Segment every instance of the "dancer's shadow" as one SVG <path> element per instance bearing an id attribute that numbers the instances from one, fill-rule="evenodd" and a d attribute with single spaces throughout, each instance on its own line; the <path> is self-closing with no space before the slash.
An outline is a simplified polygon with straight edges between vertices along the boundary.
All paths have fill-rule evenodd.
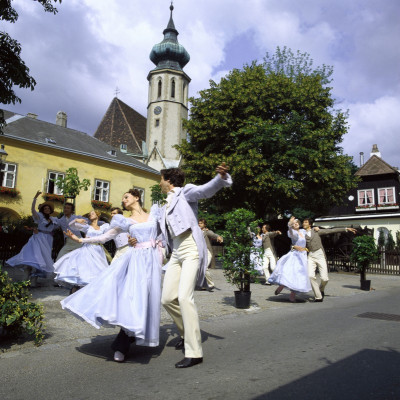
<path id="1" fill-rule="evenodd" d="M 161 354 L 166 344 L 168 338 L 168 334 L 165 330 L 161 328 L 160 335 L 160 342 L 158 347 L 139 346 L 134 343 L 131 344 L 129 352 L 125 358 L 125 363 L 146 364 L 150 363 L 151 359 L 156 358 Z M 104 359 L 106 362 L 110 361 L 114 362 L 113 356 L 115 352 L 110 348 L 116 336 L 117 335 L 111 335 L 107 336 L 99 336 L 92 338 L 90 343 L 84 344 L 76 348 L 77 351 L 84 354 L 95 357 Z"/>
<path id="2" fill-rule="evenodd" d="M 175 347 L 178 342 L 179 342 L 180 338 L 179 332 L 174 324 L 169 324 L 171 325 L 165 325 L 161 328 L 167 336 L 167 341 L 168 343 L 164 346 L 167 347 Z M 209 338 L 218 340 L 222 340 L 225 339 L 224 337 L 212 334 L 212 333 L 202 330 L 201 331 L 201 339 L 202 343 L 205 343 Z M 184 349 L 182 349 L 183 354 L 184 353 Z M 173 336 L 172 338 L 170 337 Z"/>
<path id="3" fill-rule="evenodd" d="M 279 303 L 290 303 L 289 296 L 290 295 L 280 295 L 278 296 L 271 296 L 265 300 Z M 302 297 L 297 296 L 296 299 L 296 303 L 308 303 L 309 301 L 307 297 L 307 299 Z"/>
<path id="4" fill-rule="evenodd" d="M 360 285 L 342 285 L 342 287 L 346 288 L 355 289 L 360 289 Z"/>

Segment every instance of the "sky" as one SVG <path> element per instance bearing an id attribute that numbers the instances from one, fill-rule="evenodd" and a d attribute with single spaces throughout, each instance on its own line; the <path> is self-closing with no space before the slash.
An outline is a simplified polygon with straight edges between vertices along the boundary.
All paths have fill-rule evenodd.
<path id="1" fill-rule="evenodd" d="M 217 82 L 233 68 L 240 68 L 254 60 L 262 61 L 266 53 L 274 54 L 278 46 L 309 53 L 316 67 L 325 64 L 334 67 L 332 93 L 337 102 L 335 107 L 349 112 L 349 131 L 342 142 L 343 152 L 354 157 L 355 164 L 359 165 L 359 153 L 364 152 L 367 161 L 373 144 L 377 144 L 383 159 L 393 166 L 400 167 L 399 151 L 400 117 L 400 2 L 396 0 L 245 0 L 175 0 L 173 15 L 175 26 L 179 33 L 178 39 L 192 57 L 184 70 L 192 79 L 188 95 L 197 97 L 200 90 L 208 88 L 210 79 Z M 22 100 L 21 104 L 4 106 L 5 109 L 25 115 L 29 112 L 37 114 L 39 119 L 54 123 L 58 111 L 65 111 L 68 116 L 68 127 L 93 135 L 118 89 L 118 98 L 145 116 L 148 96 L 148 72 L 155 67 L 149 59 L 151 48 L 161 41 L 170 16 L 170 0 L 63 0 L 56 15 L 44 12 L 42 7 L 34 0 L 13 0 L 13 5 L 20 15 L 16 24 L 1 21 L 0 30 L 7 32 L 22 44 L 22 56 L 37 84 L 34 91 L 17 89 L 16 93 Z"/>

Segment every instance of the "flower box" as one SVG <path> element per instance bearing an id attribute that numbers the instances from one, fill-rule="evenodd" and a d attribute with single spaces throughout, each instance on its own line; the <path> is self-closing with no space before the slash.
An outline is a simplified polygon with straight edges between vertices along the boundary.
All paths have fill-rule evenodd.
<path id="1" fill-rule="evenodd" d="M 376 206 L 366 206 L 368 207 L 363 206 L 361 207 L 356 207 L 356 212 L 362 212 L 375 211 L 377 210 Z"/>
<path id="2" fill-rule="evenodd" d="M 95 200 L 92 200 L 91 203 L 94 209 L 95 208 L 106 210 L 109 210 L 112 206 L 112 204 L 108 202 L 104 202 Z"/>
<path id="3" fill-rule="evenodd" d="M 16 197 L 21 193 L 19 191 L 14 188 L 12 188 L 0 186 L 0 194 L 9 195 L 7 196 Z"/>
<path id="4" fill-rule="evenodd" d="M 46 201 L 57 201 L 63 203 L 64 203 L 65 199 L 64 195 L 60 195 L 48 193 L 44 193 L 42 196 Z"/>
<path id="5" fill-rule="evenodd" d="M 395 204 L 389 204 L 387 205 L 380 205 L 376 208 L 379 210 L 386 210 L 395 209 L 399 209 L 399 205 Z"/>

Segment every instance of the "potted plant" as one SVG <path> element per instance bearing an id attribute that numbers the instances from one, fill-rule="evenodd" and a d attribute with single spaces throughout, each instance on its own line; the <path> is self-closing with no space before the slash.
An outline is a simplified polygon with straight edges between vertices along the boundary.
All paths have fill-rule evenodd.
<path id="1" fill-rule="evenodd" d="M 379 251 L 372 236 L 363 235 L 363 236 L 354 237 L 353 242 L 354 246 L 351 253 L 350 257 L 353 262 L 356 262 L 357 268 L 360 273 L 360 282 L 361 290 L 370 290 L 371 281 L 366 279 L 366 271 L 370 264 L 370 263 L 375 261 L 379 259 Z"/>
<path id="2" fill-rule="evenodd" d="M 251 256 L 252 252 L 259 251 L 261 257 L 261 249 L 252 248 L 252 239 L 248 231 L 256 232 L 259 222 L 255 220 L 255 215 L 252 211 L 244 209 L 238 209 L 225 214 L 226 222 L 225 230 L 223 234 L 225 244 L 222 258 L 223 272 L 228 282 L 236 286 L 238 290 L 235 293 L 236 308 L 249 308 L 251 299 L 250 282 L 252 277 L 256 278 L 258 274 L 254 267 Z"/>
<path id="3" fill-rule="evenodd" d="M 88 179 L 84 179 L 81 181 L 78 175 L 78 172 L 76 168 L 70 167 L 72 168 L 67 169 L 66 173 L 64 177 L 60 177 L 54 181 L 55 183 L 60 190 L 62 190 L 63 194 L 65 198 L 70 198 L 75 199 L 79 194 L 81 190 L 87 191 L 90 185 L 90 181 Z"/>

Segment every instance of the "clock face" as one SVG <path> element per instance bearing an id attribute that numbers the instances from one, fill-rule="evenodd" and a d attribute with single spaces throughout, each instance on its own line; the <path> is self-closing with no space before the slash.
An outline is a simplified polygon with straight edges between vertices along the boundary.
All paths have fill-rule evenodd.
<path id="1" fill-rule="evenodd" d="M 156 106 L 154 109 L 154 113 L 157 115 L 158 115 L 162 112 L 162 108 L 160 106 Z"/>

